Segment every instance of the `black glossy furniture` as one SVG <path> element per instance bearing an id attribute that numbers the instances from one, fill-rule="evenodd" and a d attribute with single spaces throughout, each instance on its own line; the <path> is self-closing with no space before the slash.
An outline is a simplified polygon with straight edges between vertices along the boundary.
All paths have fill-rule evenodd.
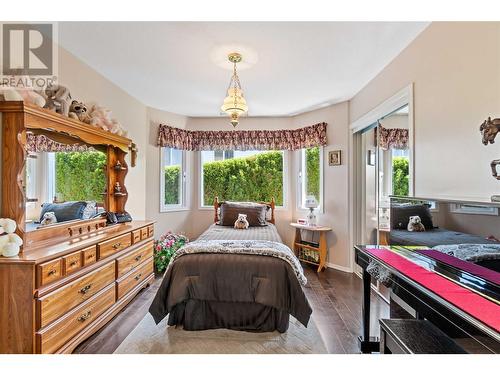
<path id="1" fill-rule="evenodd" d="M 426 319 L 452 339 L 468 353 L 500 353 L 500 331 L 490 327 L 459 308 L 451 304 L 431 291 L 405 275 L 397 269 L 385 263 L 366 250 L 377 248 L 376 246 L 355 246 L 355 262 L 362 268 L 363 284 L 363 302 L 362 307 L 363 335 L 359 337 L 360 349 L 362 353 L 380 352 L 380 343 L 377 339 L 369 337 L 370 327 L 370 310 L 371 276 L 367 271 L 367 267 L 370 261 L 376 261 L 390 271 L 389 279 L 391 291 L 415 311 L 418 319 Z M 500 305 L 500 286 L 482 278 L 445 264 L 405 248 L 399 248 L 401 253 L 436 273 L 483 296 Z"/>
<path id="2" fill-rule="evenodd" d="M 380 354 L 466 354 L 465 350 L 458 345 L 450 338 L 427 320 L 407 319 L 380 319 Z"/>

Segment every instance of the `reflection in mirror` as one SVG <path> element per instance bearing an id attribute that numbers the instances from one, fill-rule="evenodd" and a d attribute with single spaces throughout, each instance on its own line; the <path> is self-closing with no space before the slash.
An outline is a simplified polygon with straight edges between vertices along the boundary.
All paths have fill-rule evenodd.
<path id="1" fill-rule="evenodd" d="M 480 204 L 463 201 L 444 201 L 439 199 L 423 198 L 391 198 L 389 244 L 393 246 L 421 246 L 434 251 L 425 251 L 424 255 L 442 258 L 440 253 L 490 269 L 500 272 L 500 205 L 491 203 Z M 411 217 L 419 216 L 420 230 L 414 229 L 418 225 L 411 222 Z M 460 263 L 455 261 L 455 266 Z"/>
<path id="2" fill-rule="evenodd" d="M 409 106 L 406 105 L 401 108 L 382 118 L 378 121 L 377 132 L 378 156 L 378 171 L 379 179 L 378 183 L 379 201 L 379 229 L 389 229 L 389 216 L 390 196 L 410 196 L 410 171 L 409 112 Z"/>
<path id="3" fill-rule="evenodd" d="M 104 211 L 104 193 L 106 189 L 106 154 L 96 149 L 89 147 L 81 151 L 75 151 L 37 152 L 29 151 L 26 164 L 26 232 L 48 225 L 75 220 L 89 219 L 100 212 Z"/>

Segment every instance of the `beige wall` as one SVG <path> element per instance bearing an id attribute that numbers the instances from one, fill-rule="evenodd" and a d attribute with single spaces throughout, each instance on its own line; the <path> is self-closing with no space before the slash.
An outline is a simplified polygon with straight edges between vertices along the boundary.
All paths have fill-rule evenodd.
<path id="1" fill-rule="evenodd" d="M 152 220 L 156 220 L 156 232 L 158 236 L 170 230 L 174 232 L 183 233 L 192 238 L 191 214 L 190 209 L 192 206 L 191 195 L 188 196 L 187 208 L 183 210 L 168 212 L 160 212 L 160 148 L 157 147 L 157 142 L 158 128 L 159 124 L 164 124 L 180 128 L 185 128 L 187 120 L 185 116 L 175 114 L 147 107 L 147 138 L 146 153 L 147 157 L 146 170 L 146 192 L 145 190 L 146 217 Z M 192 176 L 193 156 L 191 152 L 186 152 L 187 176 Z M 188 181 L 187 188 L 189 193 L 191 189 L 190 181 Z"/>
<path id="2" fill-rule="evenodd" d="M 128 135 L 138 146 L 137 166 L 129 169 L 126 180 L 126 184 L 129 195 L 126 208 L 136 220 L 146 218 L 145 204 L 146 200 L 145 190 L 146 182 L 146 106 L 131 96 L 87 65 L 65 50 L 59 47 L 59 82 L 71 89 L 72 97 L 87 104 L 98 103 L 112 110 L 114 117 L 121 122 L 124 128 L 128 131 Z"/>
<path id="3" fill-rule="evenodd" d="M 489 163 L 500 156 L 500 148 L 497 144 L 486 147 L 481 144 L 479 125 L 487 116 L 500 117 L 500 23 L 475 23 L 471 22 L 449 23 L 436 22 L 432 24 L 420 35 L 374 79 L 350 101 L 350 120 L 353 122 L 410 83 L 414 81 L 415 163 L 415 195 L 444 196 L 488 197 L 500 191 L 500 183 L 490 176 Z"/>

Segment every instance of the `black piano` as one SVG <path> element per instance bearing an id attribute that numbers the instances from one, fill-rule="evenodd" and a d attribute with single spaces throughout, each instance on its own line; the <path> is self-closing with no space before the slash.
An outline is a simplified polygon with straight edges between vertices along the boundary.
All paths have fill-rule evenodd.
<path id="1" fill-rule="evenodd" d="M 397 246 L 355 246 L 355 262 L 362 268 L 363 284 L 363 335 L 359 338 L 361 353 L 368 353 L 380 351 L 378 338 L 370 338 L 370 311 L 371 269 L 379 268 L 384 277 L 384 283 L 390 287 L 392 294 L 416 311 L 415 318 L 428 321 L 444 333 L 468 353 L 500 353 L 500 273 L 473 263 L 466 262 L 451 256 L 423 247 Z"/>

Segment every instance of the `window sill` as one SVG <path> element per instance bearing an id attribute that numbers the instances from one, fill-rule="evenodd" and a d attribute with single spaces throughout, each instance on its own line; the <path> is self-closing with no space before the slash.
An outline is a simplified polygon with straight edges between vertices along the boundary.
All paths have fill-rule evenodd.
<path id="1" fill-rule="evenodd" d="M 287 211 L 288 209 L 288 207 L 286 206 L 275 206 L 275 211 Z M 212 206 L 199 206 L 198 209 L 201 210 L 214 210 L 214 207 Z"/>
<path id="2" fill-rule="evenodd" d="M 302 213 L 309 213 L 309 209 L 307 208 L 302 207 L 298 207 L 296 208 L 297 212 Z M 317 214 L 325 214 L 324 208 L 320 206 L 319 208 L 314 209 L 314 212 Z"/>
<path id="3" fill-rule="evenodd" d="M 160 213 L 166 213 L 177 212 L 190 211 L 190 208 L 186 207 L 176 207 L 174 208 L 166 208 L 160 209 Z"/>

